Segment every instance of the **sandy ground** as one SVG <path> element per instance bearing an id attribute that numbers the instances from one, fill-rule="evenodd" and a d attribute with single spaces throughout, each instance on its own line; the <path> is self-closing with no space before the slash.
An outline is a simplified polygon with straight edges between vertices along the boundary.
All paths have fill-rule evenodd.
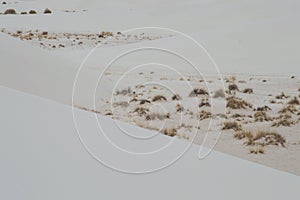
<path id="1" fill-rule="evenodd" d="M 173 10 L 178 11 L 175 25 L 173 20 L 165 21 L 172 12 L 167 9 L 170 5 L 166 3 L 160 4 L 166 11 L 157 11 L 155 5 L 146 5 L 134 2 L 133 6 L 115 2 L 108 3 L 92 1 L 84 5 L 79 1 L 59 3 L 57 0 L 50 3 L 43 1 L 38 2 L 32 1 L 8 2 L 1 6 L 1 30 L 0 39 L 3 44 L 0 48 L 1 58 L 1 84 L 10 87 L 57 101 L 149 129 L 156 130 L 164 134 L 212 147 L 217 141 L 216 149 L 235 156 L 295 174 L 300 175 L 299 96 L 300 83 L 299 58 L 297 54 L 300 28 L 295 25 L 299 15 L 297 11 L 298 3 L 292 2 L 286 3 L 272 2 L 272 8 L 262 15 L 257 9 L 261 6 L 258 1 L 245 7 L 242 3 L 233 3 L 229 4 L 193 1 L 175 6 Z M 148 29 L 122 32 L 133 27 L 150 26 L 156 21 L 155 25 L 170 27 L 188 33 L 205 47 L 218 65 L 219 74 L 207 52 L 180 34 L 168 30 Z M 191 63 L 184 62 L 180 56 L 150 49 L 134 52 L 123 57 L 108 65 L 117 56 L 129 50 L 146 47 L 169 49 L 188 59 Z M 3 15 L 7 8 L 15 8 L 18 15 Z M 34 15 L 21 15 L 20 12 L 35 9 L 38 13 Z M 224 122 L 237 122 L 237 125 L 224 129 Z M 86 55 L 97 45 L 101 45 L 83 62 Z M 43 14 L 43 10 L 48 7 L 52 9 L 52 14 Z M 234 101 L 233 107 L 228 105 L 231 97 Z M 101 19 L 101 27 L 96 19 Z M 130 26 L 126 26 L 124 22 L 130 22 Z M 263 132 L 260 138 L 257 132 Z M 207 140 L 203 141 L 207 132 Z M 198 68 L 193 68 L 192 62 Z M 199 12 L 200 8 L 206 12 Z"/>

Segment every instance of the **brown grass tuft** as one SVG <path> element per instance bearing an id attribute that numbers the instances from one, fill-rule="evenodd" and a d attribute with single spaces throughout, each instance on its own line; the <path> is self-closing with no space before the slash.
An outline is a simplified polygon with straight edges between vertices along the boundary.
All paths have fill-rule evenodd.
<path id="1" fill-rule="evenodd" d="M 256 112 L 255 112 L 254 116 L 255 122 L 271 121 L 272 119 L 273 118 L 269 117 L 265 111 L 258 111 Z"/>
<path id="2" fill-rule="evenodd" d="M 181 100 L 181 98 L 179 94 L 175 94 L 172 98 L 172 100 Z"/>
<path id="3" fill-rule="evenodd" d="M 208 95 L 208 92 L 204 89 L 198 88 L 197 88 L 193 89 L 193 90 L 189 95 L 189 97 L 195 97 L 199 95 Z"/>
<path id="4" fill-rule="evenodd" d="M 212 113 L 211 112 L 202 110 L 199 115 L 199 119 L 202 120 L 209 118 L 213 117 L 212 116 Z"/>
<path id="5" fill-rule="evenodd" d="M 31 10 L 30 9 L 29 14 L 36 14 L 38 13 L 34 10 Z"/>
<path id="6" fill-rule="evenodd" d="M 177 135 L 177 130 L 174 128 L 169 128 L 171 129 L 166 128 L 164 129 L 163 129 L 162 133 L 168 136 L 169 136 L 173 137 Z"/>
<path id="7" fill-rule="evenodd" d="M 16 15 L 17 13 L 15 9 L 7 9 L 6 11 L 5 9 L 4 15 L 7 15 L 12 14 Z"/>
<path id="8" fill-rule="evenodd" d="M 226 107 L 233 109 L 246 109 L 248 106 L 248 108 L 252 108 L 252 105 L 249 103 L 245 101 L 240 98 L 234 97 L 236 96 L 232 96 L 227 98 L 227 103 Z"/>
<path id="9" fill-rule="evenodd" d="M 240 125 L 236 122 L 227 121 L 225 122 L 224 123 L 222 130 L 225 130 L 232 129 L 236 131 L 238 131 L 242 130 L 241 125 Z"/>
<path id="10" fill-rule="evenodd" d="M 43 13 L 46 14 L 51 14 L 53 12 L 48 8 L 46 8 Z"/>
<path id="11" fill-rule="evenodd" d="M 280 95 L 275 96 L 276 99 L 285 99 L 290 97 L 286 95 L 285 95 L 283 91 Z"/>
<path id="12" fill-rule="evenodd" d="M 297 97 L 293 97 L 295 98 L 291 100 L 288 102 L 288 104 L 293 105 L 300 105 L 300 103 Z"/>
<path id="13" fill-rule="evenodd" d="M 239 91 L 238 86 L 235 84 L 230 84 L 228 87 L 229 91 Z"/>
<path id="14" fill-rule="evenodd" d="M 153 97 L 152 101 L 154 102 L 157 101 L 167 101 L 167 98 L 161 95 L 155 95 L 157 96 Z"/>
<path id="15" fill-rule="evenodd" d="M 253 89 L 249 88 L 247 88 L 243 90 L 243 94 L 244 93 L 252 94 L 253 93 Z"/>

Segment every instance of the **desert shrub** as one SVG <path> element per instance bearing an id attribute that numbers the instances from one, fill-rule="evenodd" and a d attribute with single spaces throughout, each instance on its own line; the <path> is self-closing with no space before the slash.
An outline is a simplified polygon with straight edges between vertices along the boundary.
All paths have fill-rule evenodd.
<path id="1" fill-rule="evenodd" d="M 294 97 L 293 99 L 288 102 L 288 104 L 295 105 L 299 105 L 300 103 L 298 99 L 296 98 L 298 97 Z"/>
<path id="2" fill-rule="evenodd" d="M 6 15 L 11 14 L 15 14 L 13 15 L 17 14 L 16 10 L 14 9 L 9 9 L 5 10 L 4 14 Z"/>
<path id="3" fill-rule="evenodd" d="M 31 10 L 30 9 L 29 14 L 36 14 L 38 13 L 34 10 Z"/>
<path id="4" fill-rule="evenodd" d="M 283 118 L 285 119 L 280 119 L 272 124 L 272 127 L 276 127 L 283 126 L 288 127 L 294 124 L 294 123 L 291 119 Z"/>
<path id="5" fill-rule="evenodd" d="M 225 93 L 223 89 L 218 89 L 220 90 L 215 91 L 213 97 L 214 98 L 225 98 Z"/>
<path id="6" fill-rule="evenodd" d="M 170 118 L 170 114 L 169 113 L 165 114 L 157 113 L 151 113 L 146 115 L 146 120 L 153 120 L 157 119 L 160 120 L 168 119 Z"/>
<path id="7" fill-rule="evenodd" d="M 46 8 L 43 13 L 46 14 L 51 14 L 53 12 L 48 8 Z"/>
<path id="8" fill-rule="evenodd" d="M 280 114 L 288 113 L 292 113 L 292 114 L 296 112 L 297 112 L 297 111 L 296 107 L 292 104 L 286 106 L 277 112 Z"/>
<path id="9" fill-rule="evenodd" d="M 145 99 L 140 99 L 142 100 L 138 100 L 140 101 L 140 105 L 142 105 L 146 103 L 151 103 L 149 100 Z"/>
<path id="10" fill-rule="evenodd" d="M 239 91 L 238 86 L 235 84 L 230 84 L 228 87 L 229 91 Z"/>
<path id="11" fill-rule="evenodd" d="M 204 106 L 210 107 L 211 106 L 209 102 L 208 101 L 203 99 L 199 105 L 200 108 Z"/>
<path id="12" fill-rule="evenodd" d="M 172 100 L 181 100 L 181 98 L 179 94 L 175 94 L 172 98 Z"/>
<path id="13" fill-rule="evenodd" d="M 247 117 L 245 115 L 241 115 L 241 114 L 236 113 L 234 114 L 230 117 L 234 118 L 238 118 Z"/>
<path id="14" fill-rule="evenodd" d="M 28 14 L 27 13 L 26 11 L 23 11 L 19 14 L 24 15 Z"/>
<path id="15" fill-rule="evenodd" d="M 169 128 L 171 129 L 166 128 L 164 129 L 163 129 L 162 133 L 168 136 L 174 137 L 175 135 L 176 137 L 177 131 L 175 128 Z"/>
<path id="16" fill-rule="evenodd" d="M 128 89 L 116 90 L 115 94 L 118 95 L 122 94 L 123 95 L 131 94 L 131 92 L 132 92 L 130 87 L 126 88 Z"/>
<path id="17" fill-rule="evenodd" d="M 225 121 L 222 129 L 223 130 L 234 129 L 232 130 L 238 131 L 242 129 L 241 127 L 242 126 L 237 123 L 237 122 Z"/>
<path id="18" fill-rule="evenodd" d="M 258 131 L 253 139 L 254 139 L 256 145 L 260 145 L 264 146 L 269 145 L 274 145 L 278 146 L 279 144 L 283 147 L 285 147 L 286 140 L 285 139 L 285 138 L 276 132 L 266 131 Z"/>
<path id="19" fill-rule="evenodd" d="M 271 104 L 275 104 L 277 102 L 275 100 L 271 100 L 269 101 Z"/>
<path id="20" fill-rule="evenodd" d="M 184 108 L 179 104 L 177 104 L 176 107 L 176 112 L 183 112 Z"/>
<path id="21" fill-rule="evenodd" d="M 240 98 L 233 96 L 227 98 L 227 103 L 226 107 L 233 109 L 246 109 L 248 106 L 248 108 L 252 108 L 252 105 L 249 103 L 245 101 Z"/>
<path id="22" fill-rule="evenodd" d="M 265 152 L 263 148 L 264 147 L 259 146 L 261 147 L 254 148 L 250 148 L 249 150 L 249 154 L 264 154 Z"/>
<path id="23" fill-rule="evenodd" d="M 167 98 L 161 95 L 156 95 L 156 96 L 152 98 L 153 103 L 154 102 L 159 101 L 167 101 Z"/>
<path id="24" fill-rule="evenodd" d="M 6 1 L 2 2 L 3 5 L 4 3 L 4 5 L 8 3 L 4 2 Z"/>
<path id="25" fill-rule="evenodd" d="M 254 110 L 255 111 L 266 111 L 273 110 L 271 108 L 267 106 L 262 106 L 264 107 L 259 107 Z"/>
<path id="26" fill-rule="evenodd" d="M 113 103 L 113 106 L 116 107 L 120 106 L 123 107 L 128 107 L 129 105 L 129 103 L 125 101 L 120 101 L 122 102 L 117 102 Z"/>
<path id="27" fill-rule="evenodd" d="M 258 122 L 268 121 L 272 120 L 272 118 L 268 116 L 266 112 L 264 111 L 259 111 L 255 112 L 254 116 L 255 122 L 260 121 Z"/>
<path id="28" fill-rule="evenodd" d="M 97 36 L 101 38 L 109 37 L 113 36 L 113 33 L 111 32 L 107 32 L 103 31 Z"/>
<path id="29" fill-rule="evenodd" d="M 247 88 L 243 90 L 243 94 L 244 93 L 252 94 L 253 93 L 253 89 L 249 88 Z"/>
<path id="30" fill-rule="evenodd" d="M 199 115 L 199 119 L 202 120 L 209 118 L 213 117 L 212 116 L 212 113 L 211 112 L 202 110 Z"/>
<path id="31" fill-rule="evenodd" d="M 280 95 L 275 96 L 276 99 L 284 99 L 285 97 L 285 99 L 290 97 L 286 95 L 285 95 L 283 91 Z"/>
<path id="32" fill-rule="evenodd" d="M 189 95 L 189 97 L 195 97 L 199 95 L 208 95 L 208 92 L 204 89 L 198 88 L 197 88 L 193 89 L 193 90 Z"/>
<path id="33" fill-rule="evenodd" d="M 137 107 L 134 111 L 134 113 L 138 113 L 139 117 L 140 116 L 146 115 L 149 111 L 149 109 L 141 107 Z"/>

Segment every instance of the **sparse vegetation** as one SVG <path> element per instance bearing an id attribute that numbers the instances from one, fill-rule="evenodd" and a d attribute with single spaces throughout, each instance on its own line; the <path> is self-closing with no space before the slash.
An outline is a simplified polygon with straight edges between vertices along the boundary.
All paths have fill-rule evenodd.
<path id="1" fill-rule="evenodd" d="M 177 130 L 174 128 L 168 128 L 170 129 L 166 128 L 164 129 L 163 129 L 162 133 L 168 136 L 169 136 L 173 137 L 177 135 Z"/>
<path id="2" fill-rule="evenodd" d="M 38 13 L 34 10 L 31 10 L 30 9 L 29 14 L 36 14 Z"/>
<path id="3" fill-rule="evenodd" d="M 293 99 L 288 102 L 288 104 L 295 105 L 300 105 L 300 103 L 297 97 L 294 97 Z"/>
<path id="4" fill-rule="evenodd" d="M 146 120 L 153 120 L 157 119 L 160 120 L 168 119 L 170 118 L 170 114 L 169 113 L 165 114 L 157 113 L 151 113 L 146 115 Z"/>
<path id="5" fill-rule="evenodd" d="M 233 96 L 227 98 L 227 103 L 226 107 L 228 108 L 235 109 L 241 109 L 252 108 L 252 105 L 249 103 L 245 101 L 240 98 Z"/>
<path id="6" fill-rule="evenodd" d="M 202 120 L 209 118 L 213 117 L 212 116 L 212 113 L 211 112 L 202 110 L 199 115 L 199 119 Z"/>
<path id="7" fill-rule="evenodd" d="M 276 127 L 283 126 L 288 127 L 294 124 L 294 123 L 291 119 L 283 118 L 285 119 L 280 119 L 272 124 L 272 127 Z"/>
<path id="8" fill-rule="evenodd" d="M 172 100 L 181 100 L 181 98 L 179 94 L 175 94 L 172 98 Z"/>
<path id="9" fill-rule="evenodd" d="M 204 89 L 198 88 L 197 88 L 193 89 L 193 90 L 189 95 L 189 97 L 195 97 L 199 95 L 208 95 L 208 92 Z"/>
<path id="10" fill-rule="evenodd" d="M 260 121 L 258 122 L 268 121 L 272 120 L 272 118 L 268 116 L 266 112 L 264 111 L 257 111 L 256 113 L 255 111 L 254 118 L 255 122 L 256 122 Z"/>
<path id="11" fill-rule="evenodd" d="M 15 9 L 7 9 L 6 11 L 5 9 L 4 15 L 9 15 L 13 14 L 16 15 L 17 13 Z"/>
<path id="12" fill-rule="evenodd" d="M 148 108 L 138 107 L 134 110 L 134 113 L 138 113 L 139 116 L 143 116 L 147 114 L 149 111 L 149 109 Z"/>
<path id="13" fill-rule="evenodd" d="M 183 112 L 184 108 L 179 104 L 177 104 L 176 107 L 176 112 Z"/>
<path id="14" fill-rule="evenodd" d="M 243 94 L 244 93 L 252 94 L 253 93 L 253 89 L 249 88 L 247 88 L 243 90 Z"/>
<path id="15" fill-rule="evenodd" d="M 259 107 L 253 111 L 266 111 L 273 110 L 271 108 L 267 106 L 262 106 L 264 107 Z"/>
<path id="16" fill-rule="evenodd" d="M 146 103 L 151 103 L 149 100 L 145 99 L 140 99 L 142 100 L 138 100 L 140 101 L 140 105 L 142 105 Z"/>
<path id="17" fill-rule="evenodd" d="M 265 152 L 263 148 L 263 147 L 260 146 L 255 148 L 250 148 L 249 150 L 249 154 L 264 154 Z"/>
<path id="18" fill-rule="evenodd" d="M 156 95 L 156 96 L 152 98 L 153 103 L 154 102 L 159 101 L 167 101 L 167 98 L 162 95 Z"/>
<path id="19" fill-rule="evenodd" d="M 235 84 L 230 84 L 228 87 L 229 91 L 239 91 L 238 86 Z"/>
<path id="20" fill-rule="evenodd" d="M 43 13 L 46 14 L 51 14 L 53 12 L 48 8 L 46 8 Z"/>
<path id="21" fill-rule="evenodd" d="M 226 130 L 231 129 L 237 131 L 242 130 L 241 124 L 240 126 L 237 122 L 227 121 L 225 121 L 223 126 L 222 130 Z"/>
<path id="22" fill-rule="evenodd" d="M 211 106 L 209 102 L 207 101 L 209 100 L 206 100 L 202 99 L 201 103 L 199 105 L 200 108 L 204 106 L 209 107 Z"/>
<path id="23" fill-rule="evenodd" d="M 26 11 L 23 11 L 19 14 L 24 15 L 28 14 L 27 13 Z"/>
<path id="24" fill-rule="evenodd" d="M 129 106 L 129 103 L 125 101 L 120 101 L 122 102 L 117 102 L 113 103 L 113 106 L 116 107 L 121 106 L 119 107 L 124 107 L 124 108 Z"/>
<path id="25" fill-rule="evenodd" d="M 290 97 L 286 95 L 285 95 L 283 91 L 280 95 L 275 96 L 276 99 L 285 99 Z"/>
<path id="26" fill-rule="evenodd" d="M 292 104 L 288 105 L 283 108 L 278 112 L 279 114 L 290 113 L 294 114 L 296 111 L 297 113 L 297 111 L 296 107 Z"/>

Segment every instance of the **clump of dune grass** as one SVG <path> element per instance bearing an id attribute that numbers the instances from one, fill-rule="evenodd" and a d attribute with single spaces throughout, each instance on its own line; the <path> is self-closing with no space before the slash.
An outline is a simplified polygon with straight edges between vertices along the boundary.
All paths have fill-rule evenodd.
<path id="1" fill-rule="evenodd" d="M 255 109 L 253 110 L 256 111 L 267 111 L 272 110 L 270 107 L 265 105 L 266 106 L 258 107 Z"/>
<path id="2" fill-rule="evenodd" d="M 31 10 L 27 13 L 32 14 L 36 14 L 38 13 L 34 10 Z"/>
<path id="3" fill-rule="evenodd" d="M 199 105 L 200 108 L 204 106 L 209 107 L 211 106 L 209 102 L 207 101 L 209 100 L 202 99 L 201 103 Z"/>
<path id="4" fill-rule="evenodd" d="M 290 118 L 284 117 L 286 118 L 278 119 L 277 121 L 273 122 L 272 127 L 277 127 L 281 126 L 290 127 L 290 126 L 295 124 L 294 123 Z"/>
<path id="5" fill-rule="evenodd" d="M 153 97 L 152 100 L 153 102 L 158 101 L 167 101 L 167 98 L 162 95 L 157 95 Z"/>
<path id="6" fill-rule="evenodd" d="M 269 117 L 265 111 L 257 111 L 256 113 L 255 111 L 254 118 L 255 122 L 256 122 L 271 121 L 272 119 L 273 118 Z"/>
<path id="7" fill-rule="evenodd" d="M 163 129 L 162 133 L 168 136 L 173 137 L 177 135 L 177 130 L 174 128 L 167 128 Z"/>
<path id="8" fill-rule="evenodd" d="M 295 105 L 300 105 L 300 103 L 297 97 L 294 97 L 293 99 L 288 102 L 288 104 Z"/>
<path id="9" fill-rule="evenodd" d="M 172 100 L 181 100 L 181 98 L 179 94 L 176 94 L 172 96 Z"/>
<path id="10" fill-rule="evenodd" d="M 280 146 L 285 147 L 286 142 L 285 138 L 276 132 L 272 131 L 265 131 L 261 130 L 253 134 L 251 131 L 237 131 L 234 135 L 234 137 L 241 140 L 242 139 L 247 139 L 245 143 L 244 144 L 248 146 L 264 146 L 273 145 L 277 146 L 282 145 Z"/>
<path id="11" fill-rule="evenodd" d="M 252 108 L 252 104 L 251 104 L 240 98 L 233 96 L 227 98 L 227 103 L 226 107 L 228 108 L 235 109 L 241 109 Z"/>
<path id="12" fill-rule="evenodd" d="M 8 9 L 4 11 L 4 15 L 12 15 L 10 14 L 16 15 L 17 13 L 15 9 Z"/>
<path id="13" fill-rule="evenodd" d="M 250 148 L 249 150 L 249 154 L 264 154 L 265 152 L 264 148 L 260 146 L 255 148 Z"/>
<path id="14" fill-rule="evenodd" d="M 184 109 L 183 106 L 182 106 L 179 104 L 177 104 L 176 107 L 176 112 L 183 112 Z"/>
<path id="15" fill-rule="evenodd" d="M 239 91 L 239 89 L 237 85 L 235 84 L 231 84 L 228 86 L 228 90 L 231 91 Z"/>
<path id="16" fill-rule="evenodd" d="M 249 88 L 245 88 L 243 91 L 243 93 L 252 94 L 253 93 L 253 89 Z"/>
<path id="17" fill-rule="evenodd" d="M 212 117 L 212 113 L 208 111 L 202 110 L 199 114 L 199 120 L 205 120 L 203 119 L 211 118 Z"/>
<path id="18" fill-rule="evenodd" d="M 147 119 L 145 120 L 156 120 L 156 119 L 160 120 L 169 119 L 170 117 L 170 113 L 165 114 L 159 113 L 149 113 L 151 114 L 147 114 L 145 118 Z"/>
<path id="19" fill-rule="evenodd" d="M 278 99 L 286 99 L 290 97 L 286 95 L 285 95 L 283 91 L 280 95 L 276 95 L 275 98 Z"/>
<path id="20" fill-rule="evenodd" d="M 46 14 L 51 14 L 53 12 L 48 8 L 46 8 L 43 13 Z"/>
<path id="21" fill-rule="evenodd" d="M 289 104 L 291 105 L 288 105 L 284 107 L 280 110 L 277 112 L 280 114 L 290 113 L 295 114 L 293 113 L 297 112 L 297 110 L 294 104 Z"/>
<path id="22" fill-rule="evenodd" d="M 223 130 L 227 130 L 231 129 L 237 131 L 242 130 L 242 129 L 241 125 L 234 121 L 235 122 L 229 121 L 225 121 L 223 125 L 222 131 Z"/>
<path id="23" fill-rule="evenodd" d="M 201 95 L 208 95 L 208 92 L 204 89 L 200 88 L 197 88 L 193 89 L 193 90 L 189 95 L 189 97 L 195 97 Z"/>
<path id="24" fill-rule="evenodd" d="M 100 38 L 104 38 L 113 36 L 113 33 L 108 31 L 109 32 L 103 31 L 97 36 Z"/>
<path id="25" fill-rule="evenodd" d="M 148 108 L 138 107 L 132 112 L 139 114 L 137 115 L 142 116 L 143 116 L 147 114 L 149 111 L 149 109 Z"/>
<path id="26" fill-rule="evenodd" d="M 223 89 L 218 89 L 220 90 L 215 91 L 213 97 L 214 98 L 225 98 L 225 93 Z"/>
<path id="27" fill-rule="evenodd" d="M 28 14 L 27 13 L 26 11 L 23 11 L 19 14 L 24 15 Z"/>
<path id="28" fill-rule="evenodd" d="M 124 108 L 129 106 L 129 103 L 125 101 L 120 101 L 122 102 L 117 102 L 113 103 L 113 104 L 114 107 L 118 107 L 119 106 Z"/>
<path id="29" fill-rule="evenodd" d="M 149 100 L 145 99 L 140 99 L 139 102 L 140 100 L 140 105 L 146 104 L 147 103 L 151 103 Z"/>
<path id="30" fill-rule="evenodd" d="M 117 89 L 115 93 L 117 95 L 121 95 L 119 94 L 126 96 L 124 95 L 131 94 L 132 90 L 131 91 L 131 87 L 129 87 L 126 89 L 119 90 Z"/>

